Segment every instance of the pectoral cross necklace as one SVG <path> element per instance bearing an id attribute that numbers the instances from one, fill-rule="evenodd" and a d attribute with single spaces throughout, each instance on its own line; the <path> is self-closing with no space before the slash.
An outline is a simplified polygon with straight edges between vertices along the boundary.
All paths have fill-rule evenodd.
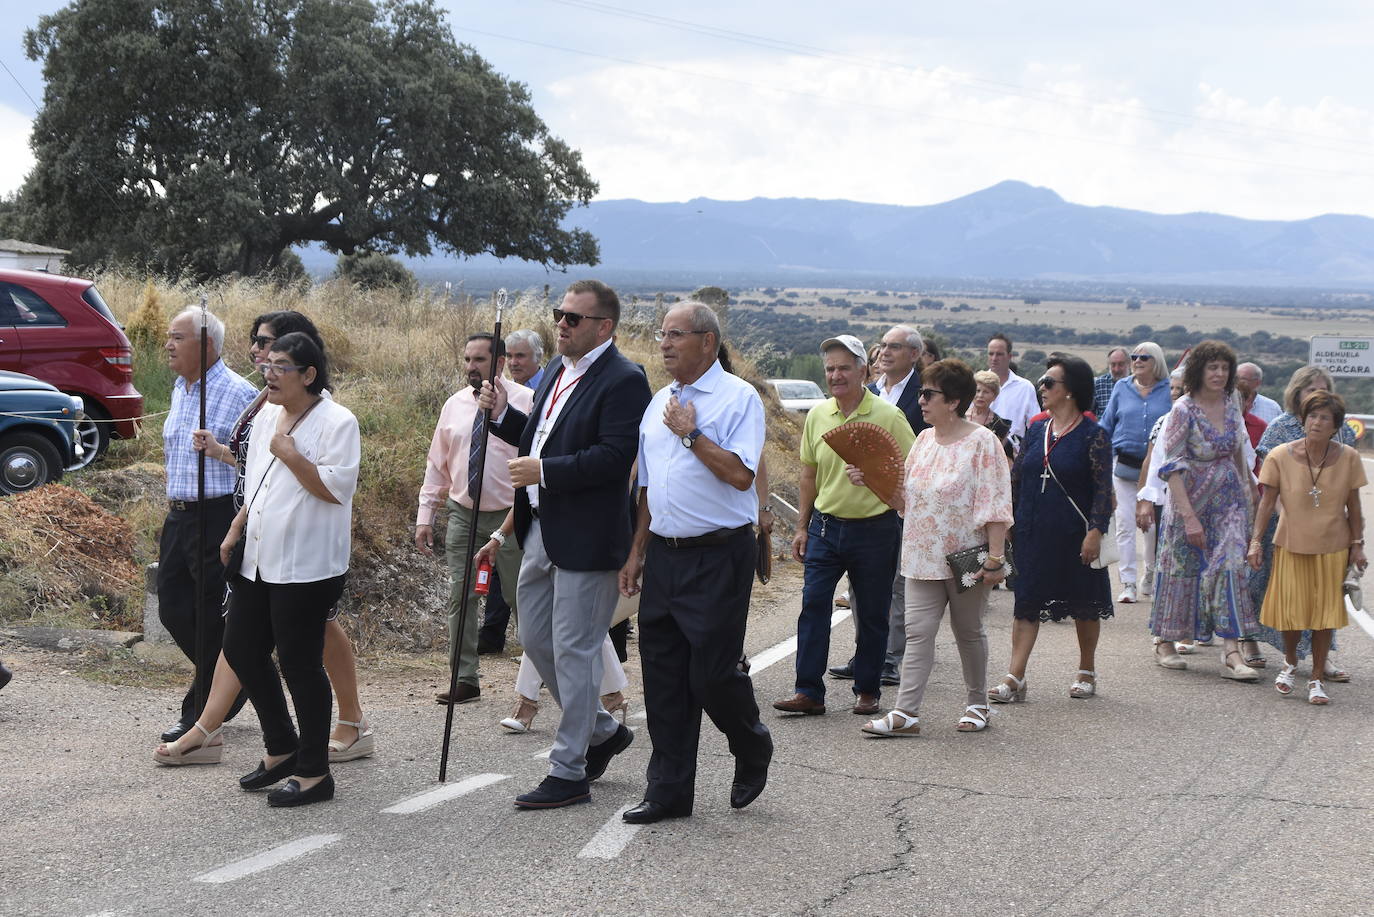
<path id="1" fill-rule="evenodd" d="M 1043 463 L 1041 478 L 1041 493 L 1045 492 L 1046 486 L 1052 475 L 1050 468 L 1050 456 L 1054 448 L 1070 432 L 1081 422 L 1081 413 L 1063 432 L 1056 435 L 1052 433 L 1054 421 L 1052 417 L 1046 420 L 1044 436 Z"/>
<path id="2" fill-rule="evenodd" d="M 1323 491 L 1318 487 L 1318 482 L 1330 450 L 1329 440 L 1323 451 L 1322 460 L 1314 471 L 1306 442 L 1304 446 L 1305 459 L 1313 487 L 1307 492 L 1312 499 L 1314 508 L 1320 506 L 1320 497 Z"/>

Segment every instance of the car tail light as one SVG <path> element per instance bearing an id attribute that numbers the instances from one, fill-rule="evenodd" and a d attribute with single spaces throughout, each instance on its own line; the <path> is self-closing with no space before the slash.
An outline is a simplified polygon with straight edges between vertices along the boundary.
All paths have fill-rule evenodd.
<path id="1" fill-rule="evenodd" d="M 100 348 L 100 353 L 107 363 L 113 366 L 117 374 L 132 378 L 132 357 L 130 348 L 118 347 L 116 348 Z"/>

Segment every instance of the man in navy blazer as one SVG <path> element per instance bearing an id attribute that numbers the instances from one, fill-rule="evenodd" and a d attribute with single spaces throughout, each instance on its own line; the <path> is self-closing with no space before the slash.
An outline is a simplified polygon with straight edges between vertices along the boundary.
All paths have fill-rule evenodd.
<path id="1" fill-rule="evenodd" d="M 874 366 L 883 374 L 867 386 L 873 393 L 901 410 L 917 435 L 929 425 L 923 417 L 919 401 L 920 379 L 925 362 L 924 340 L 918 330 L 908 325 L 896 325 L 883 336 Z M 887 651 L 881 675 L 882 685 L 898 685 L 899 670 L 905 647 L 905 581 L 899 569 L 894 585 L 889 612 L 889 634 Z M 828 670 L 834 678 L 853 679 L 853 657 L 845 665 L 832 667 Z"/>
<path id="2" fill-rule="evenodd" d="M 621 312 L 616 292 L 597 280 L 571 283 L 554 315 L 561 358 L 546 367 L 529 415 L 508 407 L 503 386 L 484 383 L 481 404 L 492 409 L 492 433 L 519 447 L 519 456 L 509 462 L 514 490 L 513 527 L 524 553 L 518 584 L 520 639 L 527 655 L 563 711 L 550 757 L 550 773 L 536 790 L 515 798 L 521 808 L 554 808 L 590 800 L 589 783 L 603 774 L 611 758 L 629 746 L 634 734 L 600 706 L 598 692 L 602 671 L 600 651 L 617 602 L 617 573 L 628 557 L 631 542 L 629 477 L 638 449 L 638 427 L 652 395 L 642 369 L 621 355 L 612 340 Z M 481 551 L 488 552 L 499 546 L 498 532 Z"/>

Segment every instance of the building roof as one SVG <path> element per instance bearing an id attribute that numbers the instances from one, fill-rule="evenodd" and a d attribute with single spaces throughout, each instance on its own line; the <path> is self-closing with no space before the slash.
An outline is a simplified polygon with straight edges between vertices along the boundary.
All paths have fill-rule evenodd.
<path id="1" fill-rule="evenodd" d="M 70 254 L 69 250 L 32 243 L 14 239 L 2 239 L 0 243 L 0 252 L 9 252 L 23 254 L 48 255 L 63 255 Z"/>

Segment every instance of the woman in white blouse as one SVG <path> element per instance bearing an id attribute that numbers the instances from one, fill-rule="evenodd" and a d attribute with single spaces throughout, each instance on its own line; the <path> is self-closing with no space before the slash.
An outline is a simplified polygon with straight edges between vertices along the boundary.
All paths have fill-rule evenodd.
<path id="1" fill-rule="evenodd" d="M 244 789 L 263 789 L 289 776 L 286 785 L 267 795 L 270 806 L 297 806 L 333 798 L 334 783 L 328 767 L 328 742 L 332 702 L 331 688 L 323 666 L 324 629 L 328 613 L 342 595 L 351 545 L 351 505 L 361 461 L 358 421 L 347 409 L 321 394 L 329 384 L 326 355 L 309 336 L 295 332 L 277 339 L 262 367 L 268 398 L 254 425 L 248 449 L 244 503 L 220 549 L 224 561 L 240 537 L 246 538 L 242 564 L 236 575 L 224 639 L 224 655 L 248 691 L 263 727 L 267 754 L 254 772 L 239 779 Z M 299 721 L 298 738 L 271 655 L 275 646 Z"/>
<path id="2" fill-rule="evenodd" d="M 902 490 L 891 503 L 904 517 L 900 572 L 906 577 L 906 648 L 902 661 L 896 707 L 886 715 L 863 726 L 861 731 L 876 736 L 917 735 L 920 731 L 918 713 L 933 666 L 935 637 L 947 607 L 963 669 L 967 705 L 955 728 L 964 733 L 985 730 L 989 720 L 986 687 L 988 643 L 983 621 L 990 587 L 1006 578 L 1005 548 L 1012 511 L 1009 467 L 997 435 L 964 416 L 977 393 L 972 370 L 960 359 L 944 359 L 924 369 L 919 397 L 923 417 L 932 426 L 919 434 L 907 457 Z M 972 587 L 961 592 L 946 555 L 986 545 L 986 553 Z M 849 465 L 850 480 L 862 486 L 862 471 Z"/>

